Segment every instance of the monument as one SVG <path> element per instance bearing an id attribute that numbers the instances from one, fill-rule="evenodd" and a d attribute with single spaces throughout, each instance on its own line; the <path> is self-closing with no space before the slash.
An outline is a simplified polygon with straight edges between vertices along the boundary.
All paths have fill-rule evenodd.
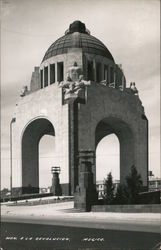
<path id="1" fill-rule="evenodd" d="M 61 196 L 62 194 L 62 192 L 60 182 L 59 176 L 60 172 L 60 167 L 54 166 L 56 167 L 52 167 L 51 170 L 52 176 L 52 180 L 51 193 L 55 196 Z"/>
<path id="2" fill-rule="evenodd" d="M 39 142 L 42 137 L 47 134 L 55 137 L 56 153 L 60 156 L 58 164 L 61 169 L 67 169 L 68 184 L 66 190 L 66 194 L 73 195 L 77 189 L 90 186 L 90 178 L 92 177 L 87 178 L 87 184 L 83 183 L 81 176 L 86 172 L 93 177 L 94 185 L 96 181 L 96 159 L 92 155 L 88 157 L 88 163 L 83 163 L 83 168 L 79 162 L 79 154 L 83 151 L 90 151 L 95 153 L 98 144 L 102 138 L 113 133 L 118 137 L 120 145 L 120 183 L 124 182 L 125 178 L 129 172 L 132 165 L 136 166 L 138 172 L 141 176 L 143 181 L 144 190 L 147 190 L 148 166 L 148 121 L 144 112 L 144 108 L 140 99 L 134 82 L 127 86 L 125 76 L 121 66 L 115 63 L 113 56 L 102 42 L 90 34 L 83 23 L 79 21 L 74 21 L 70 26 L 63 36 L 56 40 L 49 48 L 46 52 L 40 66 L 34 68 L 29 89 L 25 86 L 22 92 L 14 114 L 15 121 L 12 125 L 12 157 L 13 177 L 12 175 L 13 188 L 15 182 L 19 181 L 19 187 L 22 193 L 39 192 Z"/>

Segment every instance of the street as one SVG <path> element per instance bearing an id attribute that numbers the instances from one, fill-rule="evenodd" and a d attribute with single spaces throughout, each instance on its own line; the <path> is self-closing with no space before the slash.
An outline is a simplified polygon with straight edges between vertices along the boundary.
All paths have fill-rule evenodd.
<path id="1" fill-rule="evenodd" d="M 158 247 L 160 240 L 160 214 L 148 213 L 134 213 L 90 212 L 81 212 L 73 208 L 73 202 L 65 202 L 54 204 L 50 204 L 30 206 L 24 205 L 20 202 L 21 205 L 10 203 L 3 204 L 1 208 L 1 218 L 2 224 L 1 228 L 2 250 L 44 250 L 48 249 L 57 250 L 63 249 L 74 250 L 88 250 L 86 249 L 95 250 L 97 249 L 112 250 L 146 250 L 159 249 Z"/>
<path id="2" fill-rule="evenodd" d="M 158 233 L 141 232 L 131 231 L 112 230 L 89 228 L 83 228 L 69 227 L 49 225 L 31 224 L 27 223 L 12 223 L 2 222 L 2 249 L 7 250 L 14 250 L 35 249 L 39 250 L 54 249 L 54 250 L 61 249 L 70 249 L 68 250 L 77 249 L 102 249 L 106 250 L 119 249 L 134 249 L 141 250 L 160 249 L 155 247 L 160 241 L 160 234 Z"/>

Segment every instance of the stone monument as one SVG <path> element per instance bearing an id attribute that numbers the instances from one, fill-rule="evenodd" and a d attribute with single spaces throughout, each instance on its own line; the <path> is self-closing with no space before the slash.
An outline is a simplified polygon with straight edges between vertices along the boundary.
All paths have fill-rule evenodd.
<path id="1" fill-rule="evenodd" d="M 62 194 L 62 190 L 61 188 L 59 176 L 60 172 L 60 167 L 52 167 L 51 170 L 52 176 L 52 180 L 51 193 L 55 196 L 61 196 Z"/>
<path id="2" fill-rule="evenodd" d="M 81 167 L 78 157 L 80 151 L 92 150 L 95 153 L 98 144 L 102 138 L 113 133 L 118 137 L 120 144 L 120 182 L 123 183 L 132 166 L 135 165 L 143 181 L 144 190 L 146 190 L 148 185 L 148 122 L 140 99 L 134 82 L 128 87 L 125 76 L 121 66 L 117 64 L 107 47 L 98 39 L 91 35 L 83 23 L 79 21 L 75 21 L 70 26 L 63 36 L 54 42 L 46 52 L 39 67 L 35 67 L 31 79 L 30 87 L 24 89 L 19 100 L 16 105 L 14 116 L 17 120 L 12 125 L 12 148 L 13 186 L 19 188 L 22 193 L 39 192 L 39 142 L 44 135 L 54 136 L 56 145 L 55 153 L 58 160 L 58 164 L 61 168 L 61 175 L 66 181 L 66 194 L 74 195 L 78 186 L 84 193 L 83 199 L 93 199 L 91 194 L 86 191 L 93 192 L 91 187 L 96 181 L 96 162 L 94 159 L 89 168 L 89 163 L 83 163 Z M 93 183 L 91 180 L 93 175 Z"/>

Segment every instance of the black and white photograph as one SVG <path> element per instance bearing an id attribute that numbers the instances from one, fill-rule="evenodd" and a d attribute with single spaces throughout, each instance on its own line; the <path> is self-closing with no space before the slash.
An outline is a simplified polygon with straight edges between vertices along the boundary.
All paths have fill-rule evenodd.
<path id="1" fill-rule="evenodd" d="M 160 0 L 0 0 L 1 22 L 1 166 L 1 235 L 0 250 L 6 250 L 160 250 L 161 206 L 160 132 Z"/>

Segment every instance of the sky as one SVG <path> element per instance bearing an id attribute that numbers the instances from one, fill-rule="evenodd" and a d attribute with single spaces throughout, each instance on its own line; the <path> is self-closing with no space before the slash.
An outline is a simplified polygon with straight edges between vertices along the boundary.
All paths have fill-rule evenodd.
<path id="1" fill-rule="evenodd" d="M 149 121 L 149 169 L 152 170 L 155 176 L 160 177 L 160 1 L 158 0 L 94 0 L 1 0 L 1 106 L 1 187 L 9 187 L 10 162 L 9 153 L 9 124 L 13 116 L 15 105 L 19 97 L 21 90 L 24 85 L 29 85 L 34 66 L 39 66 L 45 53 L 48 48 L 55 40 L 64 35 L 65 31 L 74 20 L 79 20 L 85 23 L 91 34 L 101 40 L 107 47 L 112 54 L 117 64 L 122 64 L 123 69 L 126 77 L 127 85 L 131 82 L 135 82 L 139 92 L 139 96 L 144 106 L 146 115 Z M 108 172 L 111 170 L 115 180 L 119 178 L 119 148 L 118 139 L 114 136 L 108 136 L 103 139 L 98 146 L 97 153 L 97 179 L 103 179 Z M 40 186 L 46 186 L 51 180 L 51 176 L 50 169 L 53 162 L 53 153 L 50 149 L 52 143 L 54 149 L 54 141 L 45 136 L 40 143 Z M 48 172 L 43 166 L 48 163 Z"/>

